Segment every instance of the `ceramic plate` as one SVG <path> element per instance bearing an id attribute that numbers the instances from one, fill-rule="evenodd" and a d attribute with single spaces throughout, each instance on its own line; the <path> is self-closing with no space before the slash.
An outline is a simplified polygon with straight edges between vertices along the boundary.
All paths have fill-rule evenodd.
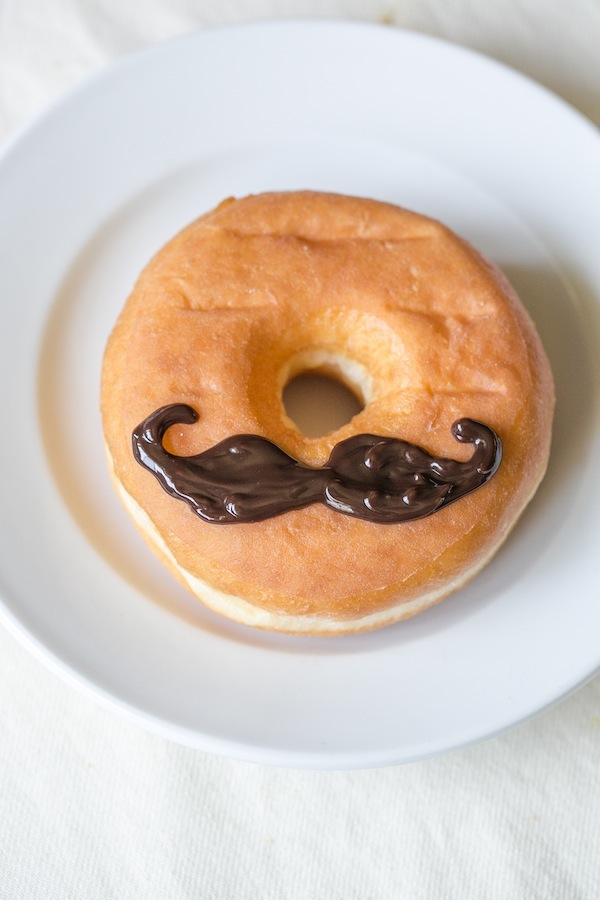
<path id="1" fill-rule="evenodd" d="M 324 767 L 370 766 L 416 760 L 486 739 L 542 710 L 590 678 L 600 665 L 600 609 L 598 581 L 599 485 L 598 329 L 600 282 L 600 139 L 591 125 L 547 91 L 488 59 L 415 33 L 349 23 L 281 22 L 211 30 L 147 50 L 102 72 L 33 124 L 5 149 L 0 161 L 0 359 L 2 391 L 0 590 L 5 622 L 52 668 L 105 705 L 165 736 L 198 748 L 267 764 Z M 227 196 L 303 187 L 385 199 L 442 219 L 499 264 L 513 282 L 536 322 L 554 367 L 559 402 L 549 476 L 507 543 L 488 568 L 465 589 L 416 619 L 369 635 L 332 639 L 298 638 L 258 632 L 222 620 L 203 608 L 172 581 L 138 537 L 113 492 L 106 472 L 98 407 L 99 372 L 105 340 L 138 273 L 154 252 L 177 230 Z"/>

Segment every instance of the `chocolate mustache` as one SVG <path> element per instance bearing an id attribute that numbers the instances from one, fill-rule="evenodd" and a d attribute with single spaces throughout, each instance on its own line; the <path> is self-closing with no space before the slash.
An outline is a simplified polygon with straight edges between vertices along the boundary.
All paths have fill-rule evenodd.
<path id="1" fill-rule="evenodd" d="M 187 503 L 203 520 L 213 523 L 242 523 L 255 522 L 319 502 L 340 513 L 378 523 L 398 523 L 426 517 L 482 486 L 492 477 L 501 462 L 502 448 L 500 439 L 490 427 L 468 418 L 459 419 L 452 427 L 452 434 L 459 442 L 474 444 L 473 456 L 466 462 L 432 456 L 420 447 L 402 440 L 365 434 L 354 436 L 335 445 L 325 466 L 317 468 L 299 463 L 270 441 L 257 435 L 235 435 L 194 456 L 182 457 L 171 454 L 163 446 L 164 434 L 174 424 L 193 424 L 199 416 L 191 406 L 174 404 L 159 409 L 145 419 L 133 432 L 132 442 L 135 459 L 153 474 L 168 494 Z"/>

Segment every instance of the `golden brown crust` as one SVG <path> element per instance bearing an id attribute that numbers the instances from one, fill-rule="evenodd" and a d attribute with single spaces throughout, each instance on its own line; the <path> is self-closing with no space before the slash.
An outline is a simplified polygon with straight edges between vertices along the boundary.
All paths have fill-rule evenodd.
<path id="1" fill-rule="evenodd" d="M 318 622 L 348 623 L 347 630 L 360 630 L 360 619 L 393 609 L 395 619 L 423 596 L 439 598 L 468 579 L 501 543 L 535 490 L 547 465 L 554 400 L 551 370 L 532 321 L 502 275 L 465 242 L 437 222 L 384 203 L 333 195 L 302 192 L 262 195 L 228 201 L 181 232 L 151 262 L 140 277 L 109 340 L 104 361 L 101 402 L 106 440 L 118 484 L 149 516 L 182 575 L 269 612 Z M 456 419 L 468 416 L 492 426 L 502 438 L 505 456 L 499 470 L 486 486 L 425 520 L 381 526 L 343 516 L 318 504 L 255 524 L 216 526 L 197 519 L 186 505 L 170 498 L 132 456 L 130 439 L 133 428 L 158 406 L 184 402 L 201 413 L 197 425 L 170 429 L 167 446 L 181 456 L 197 453 L 236 433 L 262 434 L 304 463 L 322 465 L 337 442 L 358 433 L 398 436 L 425 447 L 432 454 L 467 459 L 472 451 L 457 445 L 449 430 Z M 280 393 L 295 363 L 314 351 L 351 360 L 366 377 L 359 389 L 369 396 L 364 410 L 338 431 L 321 438 L 304 437 L 284 415 Z"/>

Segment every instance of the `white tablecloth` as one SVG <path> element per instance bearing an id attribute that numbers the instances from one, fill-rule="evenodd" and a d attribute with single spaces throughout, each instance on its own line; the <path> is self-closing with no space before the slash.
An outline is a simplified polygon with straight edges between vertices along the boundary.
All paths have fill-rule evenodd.
<path id="1" fill-rule="evenodd" d="M 542 717 L 488 743 L 441 758 L 404 767 L 338 773 L 272 769 L 215 757 L 169 743 L 101 709 L 49 673 L 5 630 L 0 628 L 0 899 L 13 900 L 224 898 L 364 900 L 436 900 L 440 898 L 519 900 L 592 900 L 600 896 L 600 682 L 598 678 Z M 471 0 L 233 0 L 143 0 L 129 4 L 112 0 L 0 1 L 0 138 L 5 138 L 66 89 L 118 57 L 156 41 L 200 27 L 266 17 L 319 16 L 367 19 L 429 33 L 480 50 L 539 80 L 600 125 L 600 4 L 595 0 L 493 0 L 477 4 Z"/>

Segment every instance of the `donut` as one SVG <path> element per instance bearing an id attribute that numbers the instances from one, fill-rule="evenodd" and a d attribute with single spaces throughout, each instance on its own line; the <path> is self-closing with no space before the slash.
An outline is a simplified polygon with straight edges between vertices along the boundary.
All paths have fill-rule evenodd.
<path id="1" fill-rule="evenodd" d="M 336 635 L 373 630 L 422 612 L 469 582 L 496 553 L 536 490 L 547 468 L 555 393 L 550 366 L 530 316 L 501 272 L 460 236 L 431 218 L 384 202 L 325 193 L 302 191 L 260 194 L 226 201 L 182 230 L 157 253 L 140 275 L 107 342 L 101 378 L 101 413 L 111 476 L 123 503 L 147 543 L 181 583 L 213 611 L 246 625 L 295 634 Z M 340 380 L 358 396 L 363 409 L 335 432 L 315 438 L 304 435 L 287 416 L 282 400 L 283 388 L 297 375 L 312 370 Z"/>

